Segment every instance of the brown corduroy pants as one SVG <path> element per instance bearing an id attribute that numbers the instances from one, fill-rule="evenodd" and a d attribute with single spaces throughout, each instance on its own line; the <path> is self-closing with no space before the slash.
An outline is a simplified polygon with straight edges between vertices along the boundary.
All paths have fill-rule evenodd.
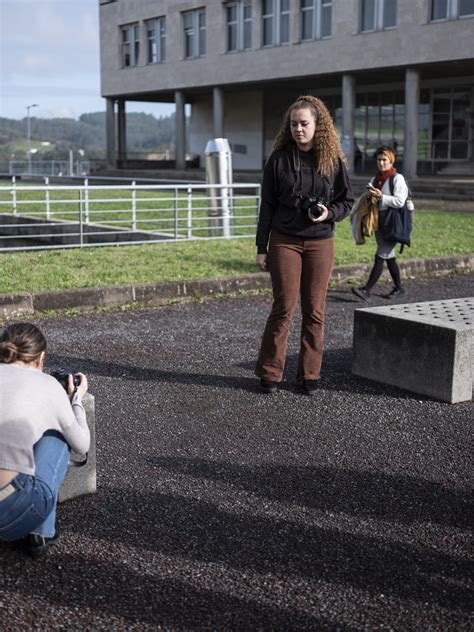
<path id="1" fill-rule="evenodd" d="M 299 360 L 296 381 L 319 379 L 322 361 L 324 330 L 324 314 L 327 289 L 333 265 L 334 255 L 333 238 L 321 240 L 308 239 L 272 232 L 267 260 L 273 288 L 273 306 L 265 327 L 255 372 L 258 377 L 279 382 L 283 375 L 289 330 L 300 293 L 301 297 L 302 321 Z"/>

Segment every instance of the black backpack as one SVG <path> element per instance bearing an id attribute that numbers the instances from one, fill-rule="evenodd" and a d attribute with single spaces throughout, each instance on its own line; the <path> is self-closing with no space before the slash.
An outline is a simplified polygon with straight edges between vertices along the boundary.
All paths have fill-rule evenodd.
<path id="1" fill-rule="evenodd" d="M 409 190 L 409 195 L 404 205 L 400 208 L 389 208 L 385 214 L 382 226 L 379 226 L 383 239 L 387 241 L 401 244 L 400 253 L 402 253 L 405 245 L 410 247 L 411 243 L 410 239 L 413 221 L 413 210 L 410 211 L 409 205 L 413 209 L 413 204 L 407 204 L 408 200 L 411 200 L 411 195 Z M 395 173 L 389 178 L 390 194 L 393 195 Z"/>

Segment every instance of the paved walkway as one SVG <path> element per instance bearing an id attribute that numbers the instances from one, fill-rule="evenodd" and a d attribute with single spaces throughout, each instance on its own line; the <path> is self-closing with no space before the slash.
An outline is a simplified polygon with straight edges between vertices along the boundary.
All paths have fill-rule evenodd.
<path id="1" fill-rule="evenodd" d="M 225 299 L 151 309 L 39 321 L 50 345 L 49 366 L 85 370 L 95 397 L 98 429 L 98 494 L 61 505 L 59 520 L 63 539 L 46 560 L 33 562 L 11 545 L 0 545 L 0 615 L 2 632 L 29 630 L 398 630 L 471 630 L 472 596 L 469 560 L 471 403 L 449 405 L 350 375 L 353 310 L 360 306 L 347 289 L 330 292 L 327 313 L 327 344 L 321 388 L 314 399 L 298 394 L 292 382 L 296 367 L 297 331 L 292 332 L 285 386 L 275 397 L 258 394 L 252 371 L 258 344 L 270 303 L 268 296 Z M 455 276 L 408 283 L 404 302 L 472 296 L 473 277 Z M 373 304 L 386 304 L 380 297 Z"/>

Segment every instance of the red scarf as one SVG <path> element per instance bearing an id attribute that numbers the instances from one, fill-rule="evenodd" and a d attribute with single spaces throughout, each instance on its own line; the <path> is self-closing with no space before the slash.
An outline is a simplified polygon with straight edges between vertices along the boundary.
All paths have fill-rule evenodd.
<path id="1" fill-rule="evenodd" d="M 377 173 L 375 177 L 373 182 L 373 186 L 378 189 L 381 190 L 386 181 L 390 178 L 391 175 L 396 173 L 396 168 L 392 167 L 387 171 L 383 172 L 377 171 Z"/>

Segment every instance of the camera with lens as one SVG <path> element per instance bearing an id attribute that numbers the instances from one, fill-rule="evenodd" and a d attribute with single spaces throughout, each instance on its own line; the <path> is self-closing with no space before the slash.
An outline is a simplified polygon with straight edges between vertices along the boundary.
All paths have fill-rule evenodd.
<path id="1" fill-rule="evenodd" d="M 67 370 L 63 368 L 59 368 L 51 373 L 51 376 L 55 378 L 67 392 L 68 386 L 68 378 L 71 373 Z M 81 384 L 81 379 L 79 375 L 72 374 L 74 387 L 76 388 Z"/>
<path id="2" fill-rule="evenodd" d="M 309 219 L 312 220 L 318 219 L 323 213 L 323 209 L 319 205 L 327 206 L 327 199 L 321 196 L 317 197 L 313 196 L 298 196 L 299 202 L 299 208 L 304 211 L 307 211 Z"/>

